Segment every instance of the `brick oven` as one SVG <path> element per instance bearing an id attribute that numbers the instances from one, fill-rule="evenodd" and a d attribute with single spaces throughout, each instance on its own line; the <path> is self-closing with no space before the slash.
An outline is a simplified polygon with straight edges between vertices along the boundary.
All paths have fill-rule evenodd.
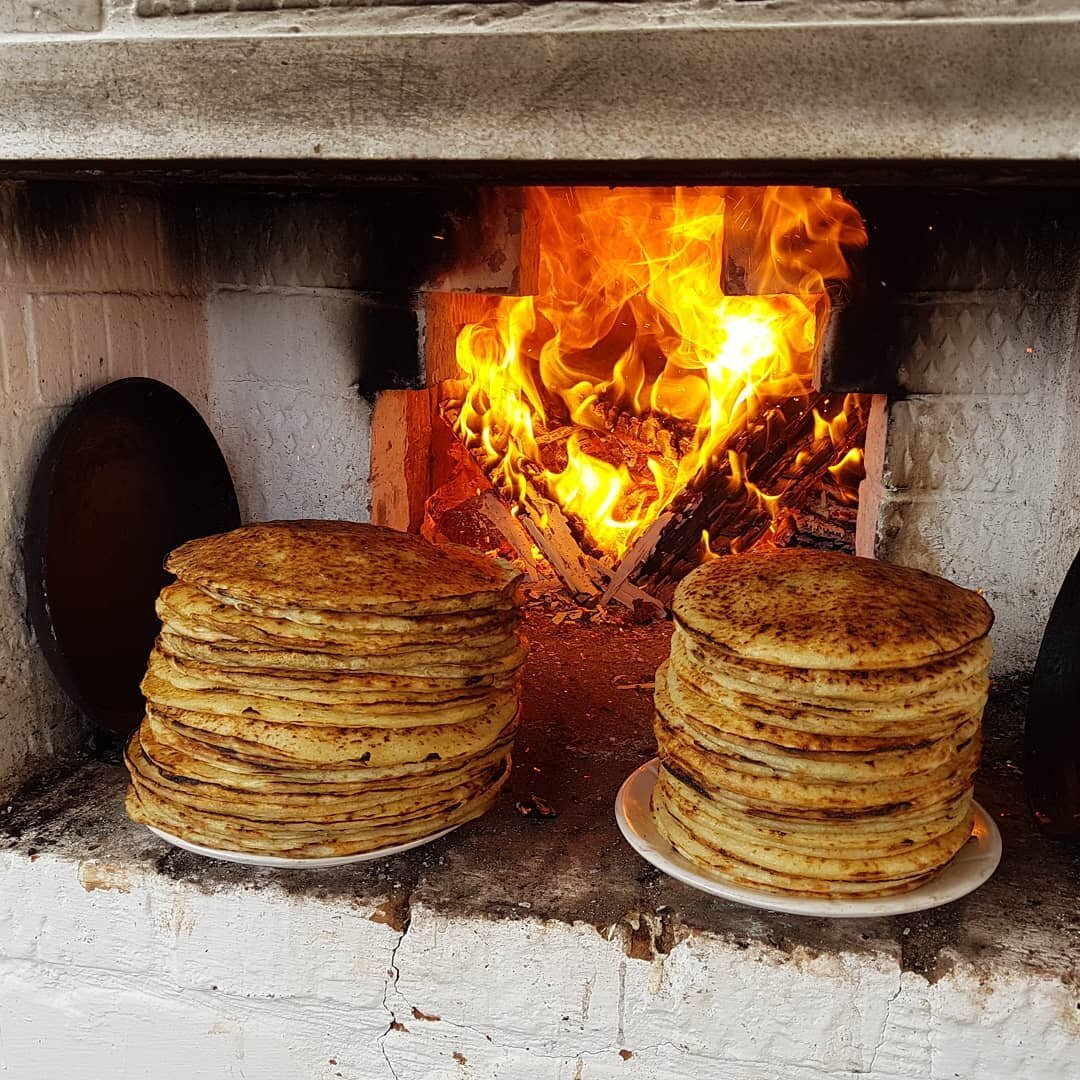
<path id="1" fill-rule="evenodd" d="M 0 444 L 0 838 L 0 1066 L 15 1076 L 453 1077 L 956 1077 L 1065 1076 L 1080 1047 L 1077 853 L 1038 834 L 1023 802 L 1020 756 L 1027 685 L 1051 607 L 1080 543 L 1079 207 L 1077 193 L 1080 6 L 1062 1 L 835 0 L 477 3 L 164 0 L 0 0 L 0 386 L 8 416 Z M 1005 835 L 1005 862 L 983 890 L 935 913 L 840 923 L 747 911 L 695 893 L 651 869 L 620 844 L 610 805 L 626 771 L 651 755 L 648 687 L 664 651 L 662 575 L 626 574 L 568 510 L 568 550 L 587 578 L 557 568 L 530 599 L 526 715 L 509 792 L 490 817 L 420 852 L 319 874 L 234 868 L 167 849 L 123 819 L 114 741 L 91 728 L 54 682 L 29 623 L 21 559 L 31 478 L 45 443 L 73 402 L 113 379 L 149 375 L 192 401 L 220 443 L 246 520 L 334 516 L 439 532 L 430 510 L 457 454 L 490 486 L 489 517 L 468 519 L 478 544 L 533 554 L 525 516 L 454 433 L 458 335 L 500 304 L 537 294 L 541 230 L 528 191 L 764 189 L 767 185 L 841 192 L 866 226 L 843 289 L 832 289 L 802 392 L 827 422 L 857 398 L 858 427 L 822 466 L 783 542 L 823 543 L 926 569 L 983 592 L 996 611 L 994 685 L 979 794 Z M 671 505 L 689 523 L 641 566 L 692 566 L 714 490 Z M 853 449 L 862 455 L 850 502 L 830 517 L 827 471 Z M 779 519 L 762 498 L 725 542 L 755 544 Z M 727 291 L 757 295 L 738 259 Z"/>

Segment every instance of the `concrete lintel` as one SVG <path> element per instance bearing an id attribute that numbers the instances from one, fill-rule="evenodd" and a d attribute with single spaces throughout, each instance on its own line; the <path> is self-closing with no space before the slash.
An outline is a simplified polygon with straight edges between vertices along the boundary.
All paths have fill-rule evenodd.
<path id="1" fill-rule="evenodd" d="M 253 22 L 250 35 L 213 36 L 149 36 L 126 29 L 97 36 L 0 36 L 0 161 L 332 161 L 384 166 L 395 163 L 596 163 L 638 169 L 652 162 L 712 162 L 716 167 L 793 162 L 842 166 L 862 162 L 923 162 L 928 170 L 947 162 L 1067 163 L 1080 161 L 1074 102 L 1080 97 L 1080 7 L 1063 4 L 1010 9 L 1006 19 L 979 11 L 974 17 L 858 18 L 862 5 L 843 5 L 852 16 L 784 18 L 737 20 L 724 7 L 667 25 L 643 13 L 636 23 L 623 12 L 609 25 L 587 4 L 581 21 L 571 17 L 579 5 L 561 4 L 562 22 L 494 21 L 491 28 L 478 17 L 426 24 L 347 21 L 348 32 L 315 25 Z M 139 20 L 144 27 L 183 20 Z"/>

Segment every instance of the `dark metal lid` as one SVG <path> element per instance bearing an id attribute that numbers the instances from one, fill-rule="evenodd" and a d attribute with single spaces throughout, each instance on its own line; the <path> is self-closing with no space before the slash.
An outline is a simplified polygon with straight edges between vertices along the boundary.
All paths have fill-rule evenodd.
<path id="1" fill-rule="evenodd" d="M 1068 573 L 1052 610 L 1040 649 L 1030 693 L 1025 735 L 1024 775 L 1028 800 L 1039 828 L 1049 836 L 1080 840 L 1080 558 L 1078 554 Z"/>
<path id="2" fill-rule="evenodd" d="M 24 545 L 29 614 L 48 662 L 64 690 L 98 727 L 124 735 L 139 723 L 143 704 L 139 685 L 158 626 L 153 600 L 169 577 L 162 565 L 167 552 L 189 539 L 235 528 L 241 523 L 232 479 L 214 437 L 194 407 L 169 386 L 151 379 L 133 378 L 112 383 L 77 402 L 50 439 L 33 481 Z"/>

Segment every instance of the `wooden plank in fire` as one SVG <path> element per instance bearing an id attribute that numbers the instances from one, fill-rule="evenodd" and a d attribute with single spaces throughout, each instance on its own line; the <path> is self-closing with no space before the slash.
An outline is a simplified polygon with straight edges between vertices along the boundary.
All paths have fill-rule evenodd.
<path id="1" fill-rule="evenodd" d="M 534 581 L 538 576 L 529 540 L 534 543 L 568 591 L 583 604 L 600 607 L 616 601 L 632 610 L 636 604 L 646 603 L 664 612 L 664 605 L 629 580 L 621 565 L 614 569 L 608 564 L 584 551 L 571 530 L 569 521 L 558 505 L 539 495 L 529 494 L 524 503 L 523 516 L 515 515 L 495 490 L 486 491 L 479 510 L 506 538 L 526 564 Z"/>
<path id="2" fill-rule="evenodd" d="M 616 599 L 622 593 L 628 593 L 627 587 L 632 586 L 631 577 L 643 561 L 651 554 L 673 515 L 666 512 L 658 517 L 628 550 L 615 568 L 599 601 L 599 606 L 604 606 Z M 653 603 L 663 608 L 661 604 L 638 587 L 634 587 L 637 593 L 641 593 Z M 632 599 L 643 599 L 635 595 Z"/>
<path id="3" fill-rule="evenodd" d="M 505 538 L 525 566 L 527 575 L 530 581 L 537 581 L 540 575 L 536 561 L 533 555 L 531 538 L 518 518 L 494 489 L 489 489 L 482 494 L 479 501 L 478 510 Z"/>
<path id="4" fill-rule="evenodd" d="M 640 603 L 655 607 L 660 614 L 666 614 L 666 606 L 655 597 L 620 574 L 622 563 L 613 568 L 605 563 L 590 556 L 585 556 L 595 576 L 602 581 L 606 580 L 607 584 L 596 606 L 603 607 L 613 603 L 619 603 L 632 610 Z M 618 573 L 619 579 L 615 580 Z"/>
<path id="5" fill-rule="evenodd" d="M 556 503 L 532 492 L 523 501 L 524 516 L 519 520 L 560 579 L 578 600 L 593 600 L 601 594 L 601 585 L 593 576 L 594 572 L 583 550 L 571 531 L 567 519 Z"/>

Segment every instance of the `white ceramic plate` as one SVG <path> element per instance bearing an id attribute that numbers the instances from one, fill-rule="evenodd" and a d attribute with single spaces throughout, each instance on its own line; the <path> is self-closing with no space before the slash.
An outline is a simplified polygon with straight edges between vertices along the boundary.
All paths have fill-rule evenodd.
<path id="1" fill-rule="evenodd" d="M 244 865 L 285 869 L 319 869 L 375 860 L 401 853 L 431 842 L 453 831 L 457 826 L 453 826 L 430 835 L 402 844 L 382 848 L 371 852 L 342 856 L 315 858 L 291 858 L 218 850 L 191 843 L 153 827 L 146 826 L 156 835 L 171 845 L 201 856 Z"/>
<path id="2" fill-rule="evenodd" d="M 975 817 L 972 836 L 943 872 L 926 884 L 908 893 L 891 897 L 838 899 L 793 897 L 729 883 L 697 867 L 682 856 L 656 829 L 650 806 L 651 796 L 658 774 L 658 759 L 654 758 L 635 771 L 622 785 L 616 799 L 615 809 L 618 825 L 629 844 L 648 862 L 681 882 L 705 892 L 754 908 L 800 915 L 836 918 L 870 917 L 911 913 L 944 905 L 972 892 L 990 878 L 998 866 L 1002 850 L 1000 834 L 994 821 L 978 803 L 974 803 Z"/>

